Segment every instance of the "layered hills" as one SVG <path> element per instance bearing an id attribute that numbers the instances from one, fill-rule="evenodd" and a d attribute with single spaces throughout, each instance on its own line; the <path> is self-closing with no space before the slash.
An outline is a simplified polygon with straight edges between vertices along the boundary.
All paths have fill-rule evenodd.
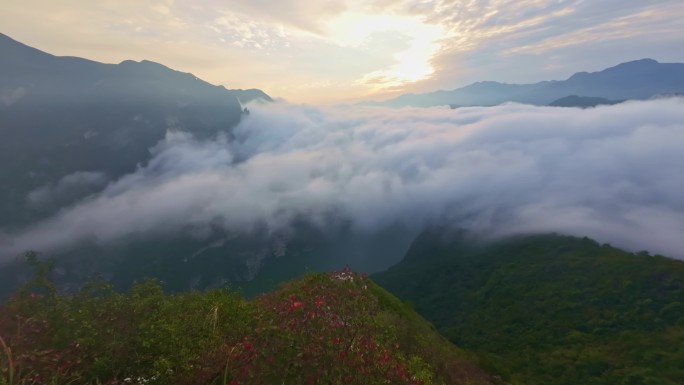
<path id="1" fill-rule="evenodd" d="M 538 105 L 547 105 L 559 99 L 572 95 L 594 98 L 598 97 L 610 100 L 642 100 L 668 94 L 684 93 L 684 63 L 660 63 L 652 59 L 642 59 L 624 63 L 596 72 L 578 72 L 564 80 L 544 81 L 532 84 L 512 84 L 489 81 L 478 82 L 464 87 L 452 90 L 444 90 L 419 94 L 405 94 L 392 99 L 380 102 L 369 102 L 365 104 L 390 107 L 425 107 L 445 105 L 460 106 L 471 106 L 480 105 L 485 106 L 496 105 L 507 102 L 514 102 Z"/>

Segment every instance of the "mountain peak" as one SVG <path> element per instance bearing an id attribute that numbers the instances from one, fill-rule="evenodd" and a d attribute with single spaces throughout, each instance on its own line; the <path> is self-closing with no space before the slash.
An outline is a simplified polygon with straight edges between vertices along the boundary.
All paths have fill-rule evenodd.
<path id="1" fill-rule="evenodd" d="M 148 60 L 144 60 L 138 61 L 132 60 L 128 59 L 130 60 L 125 60 L 119 63 L 120 66 L 125 66 L 145 68 L 154 69 L 172 70 L 172 69 L 162 64 L 152 61 Z M 179 72 L 174 70 L 172 71 Z"/>
<path id="2" fill-rule="evenodd" d="M 615 66 L 608 68 L 600 72 L 609 71 L 617 69 L 639 69 L 641 68 L 655 66 L 661 63 L 653 59 L 647 58 L 643 58 L 645 59 L 640 59 L 621 63 Z"/>
<path id="3" fill-rule="evenodd" d="M 659 62 L 657 60 L 649 58 L 642 58 L 644 59 L 640 59 L 627 62 L 619 64 L 618 66 L 622 65 L 639 64 L 659 64 Z"/>

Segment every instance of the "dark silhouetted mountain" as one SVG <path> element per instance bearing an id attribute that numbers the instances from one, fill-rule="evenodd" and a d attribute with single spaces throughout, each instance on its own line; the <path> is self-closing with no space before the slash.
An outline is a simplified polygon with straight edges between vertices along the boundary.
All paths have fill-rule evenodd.
<path id="1" fill-rule="evenodd" d="M 548 106 L 565 107 L 578 107 L 582 108 L 595 107 L 599 105 L 611 105 L 618 104 L 624 101 L 614 101 L 599 97 L 587 97 L 574 95 L 570 95 L 551 102 Z"/>
<path id="2" fill-rule="evenodd" d="M 672 385 L 684 383 L 684 351 L 680 348 L 684 343 L 684 262 L 642 252 L 634 254 L 589 239 L 554 235 L 521 236 L 495 240 L 478 239 L 464 233 L 436 227 L 425 232 L 415 240 L 402 262 L 383 273 L 373 274 L 371 278 L 401 299 L 410 302 L 445 335 L 458 345 L 485 355 L 498 367 L 511 374 L 512 383 L 536 385 L 605 384 L 663 384 Z"/>
<path id="3" fill-rule="evenodd" d="M 180 72 L 150 61 L 125 61 L 118 64 L 104 64 L 80 58 L 54 56 L 27 46 L 0 34 L 0 165 L 0 183 L 3 187 L 0 197 L 0 226 L 18 226 L 50 214 L 59 208 L 51 206 L 28 207 L 26 196 L 32 191 L 43 186 L 57 183 L 61 178 L 74 173 L 101 173 L 106 178 L 115 178 L 129 172 L 150 159 L 150 147 L 165 137 L 168 130 L 185 130 L 198 137 L 211 137 L 220 132 L 229 132 L 240 120 L 243 114 L 241 104 L 256 99 L 271 101 L 270 97 L 259 90 L 230 90 L 202 81 L 192 74 Z M 74 199 L 84 195 L 75 194 Z"/>
<path id="4" fill-rule="evenodd" d="M 648 99 L 659 94 L 674 94 L 684 92 L 684 63 L 660 63 L 651 59 L 643 59 L 620 64 L 594 73 L 580 72 L 563 81 L 547 81 L 531 84 L 511 84 L 488 81 L 475 83 L 459 89 L 418 94 L 406 94 L 383 102 L 367 102 L 363 104 L 392 107 L 403 107 L 407 106 L 424 107 L 443 105 L 462 106 L 484 106 L 495 105 L 507 102 L 515 102 L 539 105 L 546 105 L 569 95 L 591 95 L 611 100 Z"/>

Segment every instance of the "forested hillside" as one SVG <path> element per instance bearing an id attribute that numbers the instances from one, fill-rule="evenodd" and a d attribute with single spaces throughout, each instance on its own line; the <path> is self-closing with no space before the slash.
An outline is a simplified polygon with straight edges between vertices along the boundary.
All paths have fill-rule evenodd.
<path id="1" fill-rule="evenodd" d="M 374 280 L 400 298 L 412 302 L 418 312 L 434 323 L 440 331 L 458 345 L 486 355 L 511 375 L 514 382 L 529 384 L 607 384 L 684 384 L 684 262 L 659 256 L 651 256 L 645 252 L 634 254 L 588 239 L 554 235 L 519 237 L 492 242 L 469 239 L 466 235 L 434 230 L 424 234 L 413 244 L 404 261 L 386 272 L 373 275 Z"/>

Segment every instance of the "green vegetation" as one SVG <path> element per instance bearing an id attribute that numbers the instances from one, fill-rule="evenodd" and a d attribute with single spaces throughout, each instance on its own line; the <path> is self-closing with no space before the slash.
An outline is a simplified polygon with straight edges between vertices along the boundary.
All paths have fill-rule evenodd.
<path id="1" fill-rule="evenodd" d="M 477 352 L 509 375 L 511 383 L 582 385 L 672 385 L 684 383 L 684 262 L 642 252 L 635 255 L 588 239 L 553 235 L 519 237 L 493 242 L 483 242 L 460 236 L 446 242 L 444 232 L 440 230 L 423 234 L 410 249 L 404 261 L 386 272 L 373 275 L 373 279 L 398 297 L 413 303 L 417 311 L 435 324 L 441 332 L 458 345 Z"/>
<path id="2" fill-rule="evenodd" d="M 116 293 L 107 284 L 91 283 L 72 295 L 59 295 L 48 278 L 52 266 L 29 253 L 29 261 L 36 266 L 36 277 L 0 308 L 0 384 L 265 384 L 497 384 L 496 379 L 480 368 L 475 357 L 455 347 L 407 306 L 365 277 L 347 270 L 328 274 L 310 274 L 250 301 L 244 300 L 238 291 L 224 290 L 167 295 L 155 281 L 138 282 L 126 293 Z"/>

